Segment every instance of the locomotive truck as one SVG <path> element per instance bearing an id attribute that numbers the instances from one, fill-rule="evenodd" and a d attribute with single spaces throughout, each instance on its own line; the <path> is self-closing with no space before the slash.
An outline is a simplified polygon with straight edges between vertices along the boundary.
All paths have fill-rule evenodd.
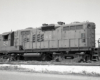
<path id="1" fill-rule="evenodd" d="M 0 35 L 0 59 L 8 60 L 6 59 L 12 60 L 16 60 L 25 58 L 22 56 L 26 53 L 39 53 L 41 56 L 41 60 L 53 59 L 54 60 L 62 60 L 67 58 L 68 57 L 74 58 L 78 56 L 82 55 L 82 59 L 80 60 L 89 61 L 96 60 L 97 62 L 99 56 L 99 52 L 98 48 L 95 48 L 95 23 L 93 22 L 75 22 L 68 24 L 63 23 L 65 22 L 58 22 L 58 24 L 43 24 L 41 27 L 37 28 L 28 28 L 21 30 L 14 31 L 8 32 L 1 34 Z"/>

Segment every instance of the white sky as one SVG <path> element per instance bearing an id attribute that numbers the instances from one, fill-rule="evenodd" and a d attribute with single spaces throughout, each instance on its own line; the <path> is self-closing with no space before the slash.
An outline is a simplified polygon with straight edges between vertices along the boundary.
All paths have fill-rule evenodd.
<path id="1" fill-rule="evenodd" d="M 100 0 L 0 0 L 0 33 L 7 32 L 13 30 L 24 29 L 28 27 L 39 27 L 44 23 L 49 23 L 47 24 L 55 23 L 55 25 L 58 21 L 62 21 L 66 23 L 70 23 L 76 21 L 82 22 L 85 21 L 95 22 L 96 26 L 96 39 L 100 38 Z"/>

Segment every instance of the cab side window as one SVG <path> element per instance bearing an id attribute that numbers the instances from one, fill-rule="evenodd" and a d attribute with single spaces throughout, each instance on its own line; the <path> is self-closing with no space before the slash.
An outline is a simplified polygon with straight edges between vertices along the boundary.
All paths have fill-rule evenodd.
<path id="1" fill-rule="evenodd" d="M 8 41 L 9 35 L 10 34 L 6 35 L 3 35 L 3 41 Z"/>

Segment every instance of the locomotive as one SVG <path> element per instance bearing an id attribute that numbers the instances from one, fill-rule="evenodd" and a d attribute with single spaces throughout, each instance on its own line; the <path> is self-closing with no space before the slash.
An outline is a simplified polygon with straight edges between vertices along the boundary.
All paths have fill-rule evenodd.
<path id="1" fill-rule="evenodd" d="M 0 35 L 0 58 L 5 59 L 14 60 L 23 59 L 24 57 L 23 58 L 24 53 L 39 53 L 41 56 L 41 60 L 53 59 L 54 60 L 61 60 L 66 58 L 69 57 L 75 58 L 76 57 L 82 55 L 82 59 L 80 60 L 89 61 L 96 60 L 96 62 L 99 58 L 99 49 L 97 48 L 95 48 L 95 23 L 93 22 L 75 22 L 68 24 L 63 23 L 65 22 L 58 22 L 58 24 L 43 24 L 41 27 L 37 28 L 28 28 L 21 30 L 14 31 L 8 32 L 1 34 Z"/>

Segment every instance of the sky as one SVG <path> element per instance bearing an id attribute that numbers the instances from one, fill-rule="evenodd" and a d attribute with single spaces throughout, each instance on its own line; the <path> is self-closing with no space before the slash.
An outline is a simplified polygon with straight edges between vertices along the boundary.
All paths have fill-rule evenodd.
<path id="1" fill-rule="evenodd" d="M 32 27 L 34 28 L 39 27 L 44 23 L 50 24 L 54 23 L 55 25 L 58 21 L 62 21 L 66 23 L 69 23 L 77 21 L 82 22 L 87 21 L 94 22 L 96 25 L 96 41 L 99 37 L 100 39 L 100 0 L 0 0 L 0 34 L 4 32 L 8 32 L 12 30 L 13 31 L 21 29 L 24 29 L 28 27 Z"/>

